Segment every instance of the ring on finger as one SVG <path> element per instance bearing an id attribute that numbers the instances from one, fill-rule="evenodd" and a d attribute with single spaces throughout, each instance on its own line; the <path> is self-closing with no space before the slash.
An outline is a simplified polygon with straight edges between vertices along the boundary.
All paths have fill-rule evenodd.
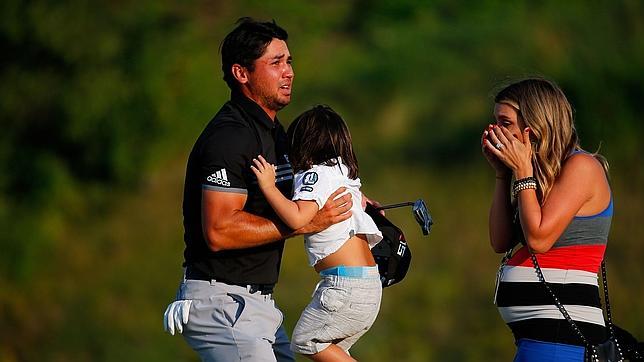
<path id="1" fill-rule="evenodd" d="M 504 146 L 503 144 L 499 142 L 500 143 L 498 143 L 494 146 L 499 150 L 501 150 Z"/>

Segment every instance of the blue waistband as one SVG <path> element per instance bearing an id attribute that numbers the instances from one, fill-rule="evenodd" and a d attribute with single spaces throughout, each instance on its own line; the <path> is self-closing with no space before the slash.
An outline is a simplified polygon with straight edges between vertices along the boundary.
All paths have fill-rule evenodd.
<path id="1" fill-rule="evenodd" d="M 321 271 L 320 274 L 322 276 L 340 276 L 344 277 L 365 278 L 369 278 L 374 277 L 379 278 L 378 266 L 347 266 L 341 265 L 335 267 L 329 268 Z"/>

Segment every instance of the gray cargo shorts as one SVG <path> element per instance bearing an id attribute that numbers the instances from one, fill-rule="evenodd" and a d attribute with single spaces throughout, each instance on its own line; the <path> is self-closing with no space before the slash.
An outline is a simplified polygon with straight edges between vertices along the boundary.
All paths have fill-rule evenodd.
<path id="1" fill-rule="evenodd" d="M 193 300 L 189 313 L 188 323 L 184 327 L 183 336 L 186 341 L 199 355 L 202 361 L 220 361 L 224 362 L 235 361 L 294 361 L 293 353 L 289 349 L 288 338 L 281 325 L 283 318 L 282 312 L 277 308 L 271 294 L 263 295 L 259 292 L 250 293 L 248 287 L 231 285 L 215 281 L 191 280 L 182 281 L 176 299 L 189 299 Z"/>
<path id="2" fill-rule="evenodd" d="M 364 277 L 349 277 L 333 275 L 323 276 L 314 291 L 312 300 L 301 314 L 293 333 L 291 345 L 291 350 L 301 354 L 314 354 L 320 352 L 333 343 L 348 352 L 349 348 L 363 335 L 367 332 L 374 322 L 380 309 L 382 287 L 378 272 L 377 267 L 369 267 L 369 274 Z"/>

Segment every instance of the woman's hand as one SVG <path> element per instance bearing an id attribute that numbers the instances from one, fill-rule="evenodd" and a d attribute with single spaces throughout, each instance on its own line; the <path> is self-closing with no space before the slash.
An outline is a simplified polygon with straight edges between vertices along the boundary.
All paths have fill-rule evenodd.
<path id="1" fill-rule="evenodd" d="M 492 166 L 496 173 L 496 176 L 502 178 L 509 178 L 512 171 L 502 162 L 500 161 L 498 157 L 493 154 L 486 146 L 486 141 L 489 137 L 489 134 L 492 129 L 493 125 L 490 124 L 484 132 L 483 132 L 481 140 L 482 152 L 489 164 Z"/>
<path id="2" fill-rule="evenodd" d="M 533 176 L 532 159 L 532 152 L 529 134 L 530 129 L 526 127 L 523 131 L 522 136 L 523 139 L 519 139 L 513 136 L 511 132 L 505 128 L 494 125 L 488 133 L 488 137 L 484 137 L 484 149 L 492 154 L 506 166 L 514 172 L 516 180 L 530 176 Z"/>
<path id="3" fill-rule="evenodd" d="M 266 190 L 272 187 L 275 187 L 276 169 L 274 165 L 267 162 L 260 154 L 257 159 L 252 159 L 255 166 L 251 165 L 251 169 L 257 178 L 261 190 Z"/>

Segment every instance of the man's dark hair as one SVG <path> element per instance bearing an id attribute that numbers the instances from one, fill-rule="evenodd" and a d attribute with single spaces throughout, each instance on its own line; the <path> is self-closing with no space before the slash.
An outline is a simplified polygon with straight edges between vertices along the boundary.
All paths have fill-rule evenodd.
<path id="1" fill-rule="evenodd" d="M 222 70 L 224 75 L 223 79 L 228 85 L 231 90 L 237 89 L 238 85 L 232 73 L 231 68 L 233 64 L 238 64 L 252 71 L 254 70 L 254 62 L 263 55 L 267 47 L 274 37 L 287 42 L 288 35 L 286 31 L 276 24 L 274 20 L 270 22 L 260 22 L 248 17 L 242 17 L 237 22 L 237 27 L 225 37 L 220 46 L 220 51 L 222 59 Z"/>
<path id="2" fill-rule="evenodd" d="M 347 126 L 341 116 L 328 106 L 324 105 L 318 105 L 298 116 L 288 128 L 287 135 L 290 141 L 290 155 L 289 160 L 295 172 L 306 171 L 314 165 L 323 164 L 329 166 L 335 166 L 338 162 L 337 158 L 341 157 L 342 162 L 347 166 L 349 173 L 348 177 L 355 180 L 358 176 L 358 162 L 353 150 L 351 136 Z"/>

